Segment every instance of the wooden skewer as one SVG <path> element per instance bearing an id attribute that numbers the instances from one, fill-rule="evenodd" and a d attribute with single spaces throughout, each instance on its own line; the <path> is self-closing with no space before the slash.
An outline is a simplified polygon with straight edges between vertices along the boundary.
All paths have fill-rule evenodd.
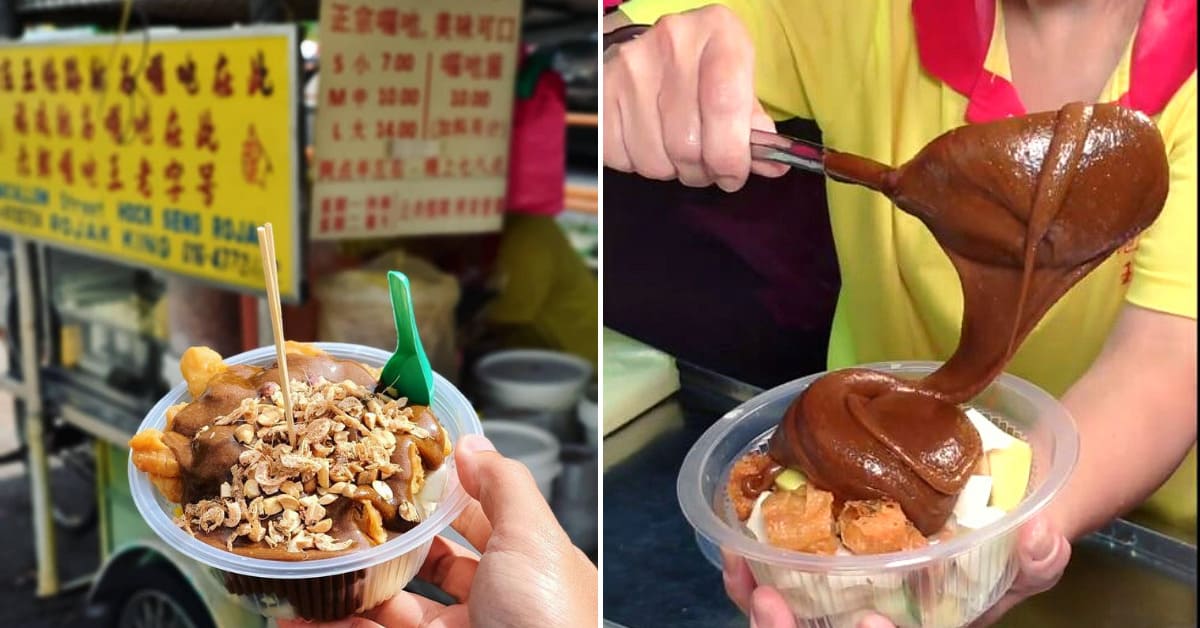
<path id="1" fill-rule="evenodd" d="M 273 229 L 269 221 L 257 229 L 273 335 L 276 349 L 281 388 L 284 401 L 284 410 L 289 431 L 289 442 L 294 448 L 296 443 L 296 432 L 294 422 L 292 401 L 290 394 L 290 379 L 287 365 L 284 334 L 282 320 Z"/>

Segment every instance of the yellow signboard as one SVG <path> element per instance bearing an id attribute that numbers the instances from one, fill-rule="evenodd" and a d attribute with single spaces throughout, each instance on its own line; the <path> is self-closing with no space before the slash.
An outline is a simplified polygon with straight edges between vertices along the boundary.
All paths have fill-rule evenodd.
<path id="1" fill-rule="evenodd" d="M 272 221 L 279 255 L 279 286 L 284 297 L 297 298 L 300 272 L 299 168 L 296 29 L 275 26 L 143 36 L 0 45 L 0 230 L 137 265 L 148 266 L 240 289 L 262 290 L 263 280 L 255 226 Z"/>

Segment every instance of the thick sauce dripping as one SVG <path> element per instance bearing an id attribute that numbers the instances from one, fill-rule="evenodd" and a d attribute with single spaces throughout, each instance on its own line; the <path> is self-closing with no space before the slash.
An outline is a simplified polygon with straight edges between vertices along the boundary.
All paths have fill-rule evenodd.
<path id="1" fill-rule="evenodd" d="M 886 194 L 902 210 L 922 220 L 945 251 L 960 277 L 965 302 L 958 348 L 940 369 L 917 383 L 883 374 L 854 368 L 830 373 L 813 383 L 790 407 L 769 445 L 770 455 L 782 464 L 802 469 L 814 485 L 834 493 L 839 500 L 893 498 L 925 536 L 942 528 L 981 453 L 980 439 L 959 407 L 980 393 L 998 376 L 1021 343 L 1052 305 L 1076 283 L 1158 218 L 1166 198 L 1169 174 L 1164 145 L 1155 124 L 1139 113 L 1110 104 L 1088 106 L 1073 104 L 1056 111 L 956 129 L 934 140 L 907 164 L 895 169 L 861 157 L 829 151 L 825 160 L 826 172 L 835 179 L 867 186 Z"/>

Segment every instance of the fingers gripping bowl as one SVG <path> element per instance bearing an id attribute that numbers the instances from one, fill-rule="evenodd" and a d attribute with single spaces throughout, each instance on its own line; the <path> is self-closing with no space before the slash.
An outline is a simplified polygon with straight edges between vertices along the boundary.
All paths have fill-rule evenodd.
<path id="1" fill-rule="evenodd" d="M 209 567 L 208 571 L 239 603 L 266 616 L 330 621 L 369 609 L 393 596 L 416 575 L 436 535 L 445 529 L 461 512 L 469 498 L 458 482 L 453 453 L 448 453 L 436 471 L 426 477 L 418 497 L 425 512 L 418 523 L 398 532 L 391 530 L 377 542 L 364 542 L 362 536 L 349 548 L 334 546 L 331 552 L 311 551 L 288 555 L 270 552 L 234 551 L 184 530 L 176 521 L 182 505 L 167 498 L 154 482 L 159 479 L 139 470 L 131 454 L 129 475 L 133 499 L 144 520 L 168 546 Z M 435 394 L 429 409 L 445 433 L 446 443 L 455 443 L 462 435 L 483 433 L 471 404 L 445 379 L 435 373 Z M 388 352 L 364 346 L 338 343 L 315 343 L 310 346 L 336 359 L 354 361 L 370 370 L 380 368 L 390 356 Z M 172 390 L 150 410 L 139 429 L 139 435 L 150 430 L 167 431 L 169 408 L 194 400 L 185 382 Z M 223 364 L 268 367 L 276 361 L 274 347 L 263 347 L 228 358 Z"/>
<path id="2" fill-rule="evenodd" d="M 919 549 L 870 555 L 821 555 L 787 550 L 759 541 L 740 518 L 726 490 L 732 466 L 749 453 L 762 451 L 792 401 L 822 374 L 815 374 L 766 391 L 726 414 L 704 433 L 685 457 L 676 487 L 683 513 L 695 529 L 703 550 L 717 547 L 746 559 L 758 583 L 779 589 L 802 627 L 850 627 L 871 611 L 883 614 L 900 627 L 955 627 L 968 624 L 996 602 L 1016 577 L 1015 544 L 1019 527 L 1046 506 L 1069 477 L 1078 455 L 1078 434 L 1070 414 L 1053 397 L 1019 378 L 1004 373 L 967 405 L 986 415 L 995 425 L 1028 444 L 1033 456 L 1024 497 L 998 520 Z M 933 372 L 940 364 L 931 362 L 886 362 L 863 366 L 906 379 L 919 379 Z"/>

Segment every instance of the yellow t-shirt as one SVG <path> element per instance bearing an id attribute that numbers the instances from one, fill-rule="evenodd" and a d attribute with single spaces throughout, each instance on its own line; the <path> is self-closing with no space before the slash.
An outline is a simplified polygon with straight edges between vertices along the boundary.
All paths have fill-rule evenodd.
<path id="1" fill-rule="evenodd" d="M 598 365 L 598 285 L 596 279 L 554 219 L 547 216 L 510 213 L 505 217 L 505 225 L 496 264 L 503 285 L 498 297 L 487 307 L 486 320 L 492 326 L 503 329 L 501 342 L 510 347 L 544 348 L 569 352 Z"/>
<path id="2" fill-rule="evenodd" d="M 997 104 L 987 100 L 1010 79 L 1003 18 L 997 2 L 989 42 L 982 31 L 979 63 L 991 76 L 975 83 L 969 98 L 926 68 L 929 39 L 919 40 L 911 1 L 723 0 L 744 22 L 756 47 L 756 92 L 775 119 L 804 118 L 816 120 L 826 145 L 891 164 L 902 164 L 936 136 L 966 123 L 972 115 L 987 115 Z M 952 265 L 923 223 L 895 208 L 884 196 L 864 188 L 829 181 L 827 194 L 842 283 L 831 332 L 828 360 L 829 368 L 896 359 L 947 359 L 958 343 L 963 305 L 958 278 Z M 1192 65 L 1190 74 L 1154 117 L 1165 141 L 1172 169 L 1168 201 L 1159 219 L 1133 244 L 1115 254 L 1063 297 L 1033 330 L 1006 369 L 1059 397 L 1086 371 L 1098 355 L 1124 302 L 1195 319 L 1197 311 L 1196 73 Z M 1195 448 L 1186 463 L 1149 505 L 1170 521 L 1195 521 Z M 634 23 L 653 24 L 660 16 L 714 3 L 707 0 L 632 0 L 620 8 Z M 1132 40 L 1099 100 L 1116 102 L 1130 91 Z M 957 51 L 957 41 L 970 41 L 962 30 L 942 38 L 953 40 L 942 51 L 969 56 L 966 46 Z M 961 13 L 976 2 L 938 4 L 936 10 Z M 938 25 L 923 24 L 922 38 Z M 947 57 L 949 65 L 963 61 Z"/>

